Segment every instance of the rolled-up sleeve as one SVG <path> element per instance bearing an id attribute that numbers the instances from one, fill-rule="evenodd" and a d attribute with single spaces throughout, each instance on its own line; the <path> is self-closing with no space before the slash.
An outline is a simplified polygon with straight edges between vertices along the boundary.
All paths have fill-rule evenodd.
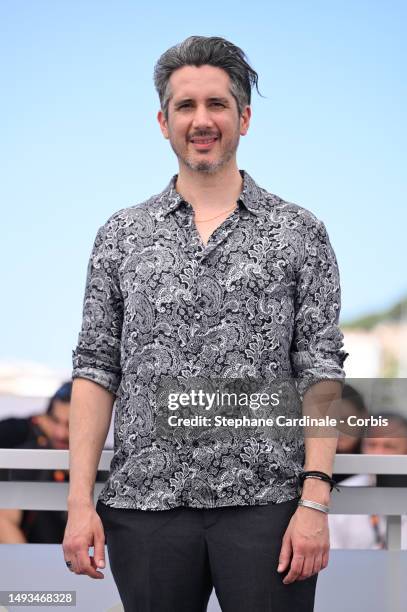
<path id="1" fill-rule="evenodd" d="M 295 308 L 295 317 L 291 355 L 291 362 L 299 393 L 302 397 L 306 390 L 312 385 L 322 380 L 336 380 L 343 381 L 345 376 L 343 364 L 348 354 L 343 349 L 343 335 L 338 325 L 341 303 L 339 271 L 336 258 L 324 224 L 315 218 L 314 222 L 307 227 L 302 255 L 296 279 Z"/>
<path id="2" fill-rule="evenodd" d="M 118 254 L 115 245 L 114 229 L 107 223 L 98 230 L 88 264 L 83 309 L 82 324 L 76 348 L 72 353 L 72 359 L 73 365 L 72 378 L 85 378 L 93 381 L 104 387 L 115 395 L 121 379 L 120 351 L 123 315 L 123 302 L 118 279 Z"/>

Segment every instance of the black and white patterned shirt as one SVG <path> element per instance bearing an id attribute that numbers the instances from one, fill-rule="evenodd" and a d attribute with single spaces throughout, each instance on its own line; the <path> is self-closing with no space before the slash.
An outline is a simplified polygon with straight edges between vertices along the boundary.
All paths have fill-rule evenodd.
<path id="1" fill-rule="evenodd" d="M 300 430 L 294 435 L 278 438 L 272 443 L 260 435 L 232 438 L 210 444 L 179 444 L 156 435 L 155 414 L 157 383 L 160 376 L 237 378 L 242 377 L 295 378 L 301 397 L 309 386 L 323 379 L 343 380 L 343 337 L 338 325 L 340 306 L 340 288 L 337 264 L 324 224 L 310 212 L 259 187 L 246 171 L 241 170 L 243 185 L 237 208 L 213 233 L 205 246 L 195 226 L 192 207 L 175 189 L 177 174 L 162 192 L 141 203 L 115 212 L 98 231 L 88 265 L 81 331 L 73 355 L 73 376 L 92 380 L 116 395 L 114 419 L 114 453 L 108 479 L 98 499 L 115 508 L 162 510 L 183 505 L 200 508 L 285 502 L 298 496 L 297 477 L 304 464 L 304 440 Z"/>

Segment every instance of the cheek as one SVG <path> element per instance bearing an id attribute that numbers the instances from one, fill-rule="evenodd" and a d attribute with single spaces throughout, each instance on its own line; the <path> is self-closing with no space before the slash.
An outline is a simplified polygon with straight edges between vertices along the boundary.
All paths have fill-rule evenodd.
<path id="1" fill-rule="evenodd" d="M 376 445 L 374 444 L 365 443 L 363 446 L 362 452 L 366 454 L 373 454 L 377 452 L 376 447 Z"/>
<path id="2" fill-rule="evenodd" d="M 403 442 L 402 444 L 397 444 L 392 446 L 388 451 L 389 454 L 407 454 L 407 449 Z"/>
<path id="3" fill-rule="evenodd" d="M 171 136 L 176 138 L 181 136 L 183 137 L 188 133 L 188 129 L 189 123 L 186 118 L 181 118 L 171 124 L 171 128 L 169 125 L 168 127 L 168 131 Z"/>

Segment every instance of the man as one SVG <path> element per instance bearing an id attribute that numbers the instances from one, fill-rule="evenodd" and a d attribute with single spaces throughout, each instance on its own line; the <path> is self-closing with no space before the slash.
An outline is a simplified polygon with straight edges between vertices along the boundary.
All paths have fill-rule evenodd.
<path id="1" fill-rule="evenodd" d="M 355 388 L 348 384 L 343 385 L 340 407 L 339 415 L 341 419 L 346 422 L 349 417 L 355 417 L 359 419 L 367 419 L 368 413 L 363 397 Z M 337 454 L 347 453 L 358 454 L 361 452 L 362 437 L 364 432 L 364 427 L 347 426 L 343 426 L 339 432 L 337 444 Z"/>
<path id="2" fill-rule="evenodd" d="M 348 384 L 343 384 L 342 393 L 337 419 L 346 423 L 348 418 L 352 416 L 362 419 L 368 418 L 368 412 L 363 397 L 355 388 Z M 337 443 L 337 454 L 360 454 L 361 450 L 362 439 L 365 428 L 361 427 L 349 426 L 345 424 L 339 426 L 339 431 Z M 334 474 L 333 478 L 338 483 L 352 475 L 350 474 Z"/>
<path id="3" fill-rule="evenodd" d="M 370 549 L 382 549 L 386 547 L 386 517 L 375 515 L 344 515 L 334 514 L 329 517 L 330 539 L 332 548 Z M 407 420 L 397 413 L 383 412 L 376 416 L 388 420 L 388 425 L 369 426 L 361 445 L 362 454 L 379 455 L 402 455 L 407 454 Z M 359 474 L 346 478 L 341 482 L 341 486 L 376 486 L 381 479 L 381 486 L 386 486 L 387 477 L 379 477 L 373 474 Z M 402 532 L 401 549 L 407 549 L 407 516 L 402 516 Z M 398 479 L 399 483 L 393 482 L 390 486 L 406 486 L 405 476 L 401 475 L 397 477 L 390 477 L 393 481 Z"/>
<path id="4" fill-rule="evenodd" d="M 0 509 L 0 543 L 62 543 L 67 519 L 67 511 L 62 511 L 7 509 Z M 28 434 L 24 442 L 16 447 L 24 449 L 46 449 L 67 450 L 69 446 L 69 418 L 72 382 L 64 382 L 49 400 L 45 413 L 29 419 Z M 6 480 L 16 481 L 69 482 L 69 474 L 68 470 L 52 469 L 33 470 L 27 469 L 6 470 Z M 96 482 L 106 481 L 106 471 L 97 471 Z"/>
<path id="5" fill-rule="evenodd" d="M 67 418 L 62 418 L 70 401 L 72 382 L 65 382 L 49 400 L 45 413 L 22 418 L 11 417 L 0 421 L 0 448 L 15 448 L 25 444 L 29 444 L 34 443 L 40 447 L 48 444 L 47 440 L 53 440 L 56 446 L 64 449 L 68 448 L 68 430 L 66 426 L 67 422 Z"/>
<path id="6" fill-rule="evenodd" d="M 260 435 L 238 437 L 228 432 L 214 443 L 197 441 L 178 442 L 156 434 L 156 408 L 161 378 L 296 378 L 305 413 L 312 413 L 322 393 L 328 403 L 339 397 L 343 375 L 342 335 L 338 327 L 340 303 L 337 263 L 324 226 L 310 212 L 260 188 L 248 173 L 237 168 L 236 153 L 240 138 L 249 132 L 251 91 L 258 75 L 249 65 L 242 50 L 223 38 L 192 36 L 162 55 L 155 68 L 155 85 L 162 105 L 157 117 L 162 132 L 178 158 L 179 171 L 163 191 L 140 204 L 117 212 L 98 231 L 89 263 L 82 328 L 74 355 L 71 433 L 71 480 L 68 501 L 68 522 L 63 545 L 64 559 L 71 571 L 103 579 L 105 539 L 111 567 L 125 610 L 191 612 L 205 610 L 213 586 L 223 611 L 313 610 L 317 573 L 328 564 L 329 535 L 326 511 L 331 483 L 315 478 L 306 478 L 301 497 L 314 507 L 298 506 L 298 477 L 302 469 L 321 471 L 330 480 L 337 437 L 304 438 L 299 434 L 270 443 Z M 116 399 L 115 448 L 110 475 L 95 508 L 93 498 L 94 477 Z M 94 545 L 94 556 L 89 556 L 88 547 Z"/>
<path id="7" fill-rule="evenodd" d="M 0 509 L 0 543 L 62 543 L 68 513 L 64 511 L 44 511 L 13 509 Z M 24 442 L 17 446 L 17 448 L 35 449 L 54 449 L 67 450 L 69 443 L 69 412 L 72 384 L 71 382 L 65 382 L 50 399 L 45 414 L 35 422 L 31 418 L 27 419 L 28 424 Z M 24 470 L 16 469 L 9 471 L 9 480 L 30 481 L 50 481 L 63 482 L 68 480 L 68 473 L 64 470 Z"/>

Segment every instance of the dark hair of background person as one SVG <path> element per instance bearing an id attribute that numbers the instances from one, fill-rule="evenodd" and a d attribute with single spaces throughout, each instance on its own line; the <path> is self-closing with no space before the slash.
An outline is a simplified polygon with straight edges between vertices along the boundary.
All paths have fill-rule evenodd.
<path id="1" fill-rule="evenodd" d="M 342 399 L 352 404 L 355 410 L 355 416 L 358 416 L 362 418 L 368 416 L 368 411 L 362 394 L 349 384 L 344 384 L 342 391 Z M 363 434 L 357 439 L 355 439 L 355 444 L 351 452 L 354 454 L 360 454 L 361 452 Z"/>
<path id="2" fill-rule="evenodd" d="M 54 394 L 50 399 L 47 406 L 46 410 L 46 414 L 52 413 L 53 408 L 55 400 L 58 400 L 66 403 L 70 402 L 71 398 L 72 388 L 72 382 L 65 382 Z"/>
<path id="3" fill-rule="evenodd" d="M 361 415 L 367 414 L 367 408 L 363 397 L 355 388 L 348 384 L 344 384 L 342 391 L 342 399 L 352 403 L 353 405 Z"/>
<path id="4" fill-rule="evenodd" d="M 407 437 L 407 418 L 400 413 L 395 411 L 389 410 L 383 410 L 373 415 L 377 418 L 387 419 L 390 421 L 395 422 L 398 427 L 402 428 L 403 432 L 400 432 L 400 437 Z M 371 429 L 375 428 L 374 424 L 367 429 L 367 433 Z"/>
<path id="5" fill-rule="evenodd" d="M 190 36 L 182 42 L 173 46 L 161 55 L 154 68 L 154 84 L 159 96 L 161 108 L 168 121 L 168 109 L 171 92 L 169 80 L 174 71 L 185 66 L 197 66 L 208 65 L 221 68 L 229 75 L 231 82 L 230 91 L 236 101 L 240 116 L 245 106 L 251 104 L 251 90 L 254 85 L 261 97 L 258 87 L 258 74 L 249 64 L 246 56 L 242 49 L 222 37 Z"/>

